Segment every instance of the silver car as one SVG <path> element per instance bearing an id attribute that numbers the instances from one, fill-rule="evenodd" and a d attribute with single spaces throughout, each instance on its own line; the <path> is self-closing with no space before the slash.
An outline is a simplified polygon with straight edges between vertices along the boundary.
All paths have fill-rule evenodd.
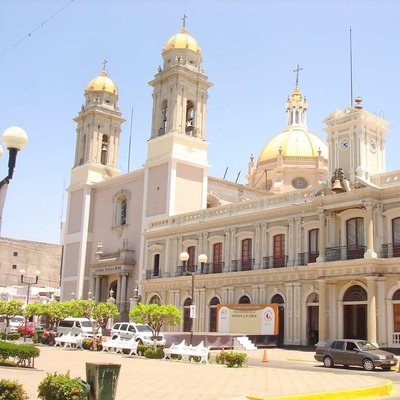
<path id="1" fill-rule="evenodd" d="M 368 341 L 355 339 L 340 339 L 333 341 L 329 346 L 317 346 L 314 358 L 318 361 L 323 362 L 325 367 L 332 367 L 337 364 L 345 366 L 360 366 L 364 368 L 364 370 L 371 371 L 376 367 L 380 367 L 384 370 L 390 370 L 392 366 L 396 366 L 398 361 L 395 354 L 380 349 Z"/>

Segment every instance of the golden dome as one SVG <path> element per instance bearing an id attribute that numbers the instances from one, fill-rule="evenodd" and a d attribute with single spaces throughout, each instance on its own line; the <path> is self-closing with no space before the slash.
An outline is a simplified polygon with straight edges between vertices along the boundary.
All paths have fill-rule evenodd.
<path id="1" fill-rule="evenodd" d="M 302 127 L 291 127 L 291 128 L 272 138 L 264 147 L 259 156 L 258 163 L 273 159 L 276 159 L 277 155 L 281 152 L 282 155 L 286 157 L 317 157 L 321 151 L 321 156 L 327 159 L 328 157 L 328 152 L 326 143 L 315 135 L 309 132 Z"/>
<path id="2" fill-rule="evenodd" d="M 297 102 L 301 101 L 302 100 L 302 96 L 300 90 L 296 87 L 293 91 L 291 96 L 291 100 Z"/>
<path id="3" fill-rule="evenodd" d="M 91 80 L 86 87 L 85 92 L 94 91 L 103 91 L 115 94 L 118 94 L 118 90 L 116 86 L 113 81 L 109 78 L 104 70 L 103 70 L 100 76 L 97 77 Z"/>
<path id="4" fill-rule="evenodd" d="M 192 36 L 188 34 L 186 28 L 182 26 L 181 32 L 176 34 L 169 39 L 164 46 L 163 51 L 166 51 L 172 49 L 188 49 L 200 54 L 201 54 L 201 49 L 196 40 Z"/>

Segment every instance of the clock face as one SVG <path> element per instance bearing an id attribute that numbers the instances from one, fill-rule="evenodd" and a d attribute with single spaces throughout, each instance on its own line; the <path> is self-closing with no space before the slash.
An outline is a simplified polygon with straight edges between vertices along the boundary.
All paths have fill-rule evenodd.
<path id="1" fill-rule="evenodd" d="M 350 145 L 350 139 L 348 138 L 345 138 L 341 139 L 339 143 L 339 147 L 341 151 L 345 151 L 349 149 Z"/>
<path id="2" fill-rule="evenodd" d="M 375 139 L 370 139 L 369 142 L 369 147 L 372 152 L 375 152 L 377 149 L 377 141 L 376 143 Z"/>
<path id="3" fill-rule="evenodd" d="M 303 189 L 308 187 L 308 183 L 307 180 L 302 177 L 297 177 L 292 180 L 292 186 L 296 189 Z"/>

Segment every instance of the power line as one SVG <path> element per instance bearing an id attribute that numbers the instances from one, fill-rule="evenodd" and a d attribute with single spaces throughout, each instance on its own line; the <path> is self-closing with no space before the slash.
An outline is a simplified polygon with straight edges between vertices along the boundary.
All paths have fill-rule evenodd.
<path id="1" fill-rule="evenodd" d="M 34 33 L 41 28 L 51 20 L 54 18 L 70 5 L 75 0 L 69 0 L 69 2 L 45 20 L 22 38 L 9 47 L 9 48 L 2 53 L 0 54 L 0 58 L 2 58 L 11 51 L 24 41 L 32 36 L 33 32 Z"/>

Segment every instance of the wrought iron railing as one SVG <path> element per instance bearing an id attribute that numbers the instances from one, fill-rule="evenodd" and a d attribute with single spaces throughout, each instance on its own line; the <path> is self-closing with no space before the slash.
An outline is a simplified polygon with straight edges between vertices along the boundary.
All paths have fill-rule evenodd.
<path id="1" fill-rule="evenodd" d="M 249 271 L 254 269 L 254 264 L 255 260 L 253 259 L 241 259 L 237 260 L 232 260 L 232 262 L 231 267 L 229 272 L 236 272 L 245 271 Z"/>
<path id="2" fill-rule="evenodd" d="M 364 254 L 366 250 L 366 246 L 360 245 L 354 245 L 350 246 L 342 246 L 330 247 L 326 248 L 325 255 L 325 261 L 333 261 L 344 260 L 357 259 L 364 258 Z"/>
<path id="3" fill-rule="evenodd" d="M 276 268 L 287 267 L 288 265 L 288 256 L 286 255 L 284 256 L 278 256 L 280 257 L 275 256 L 263 257 L 263 265 L 262 263 L 263 268 Z"/>
<path id="4" fill-rule="evenodd" d="M 382 244 L 381 249 L 381 258 L 385 258 L 400 257 L 400 243 L 390 243 L 388 244 Z"/>

